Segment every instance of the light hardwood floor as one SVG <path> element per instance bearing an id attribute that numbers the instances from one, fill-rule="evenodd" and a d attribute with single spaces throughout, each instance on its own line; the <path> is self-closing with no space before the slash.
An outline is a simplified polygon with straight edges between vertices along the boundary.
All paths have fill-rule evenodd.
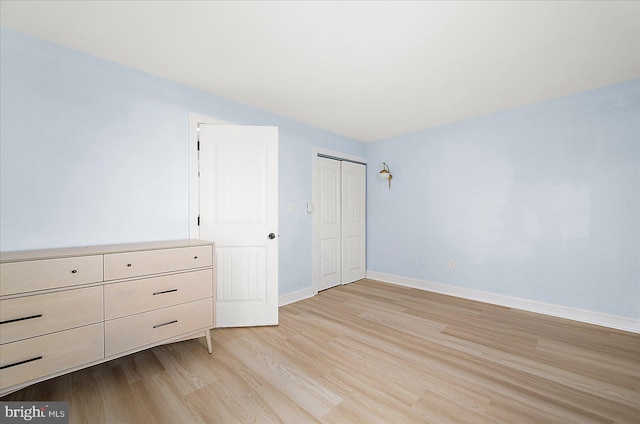
<path id="1" fill-rule="evenodd" d="M 640 335 L 510 309 L 372 281 L 365 280 L 321 292 L 318 296 L 280 308 L 280 326 L 263 328 L 218 329 L 213 332 L 214 354 L 208 355 L 203 339 L 165 345 L 43 382 L 7 396 L 0 400 L 69 400 L 71 422 L 101 423 L 278 422 L 301 423 L 376 423 L 594 423 L 611 422 L 640 423 Z"/>

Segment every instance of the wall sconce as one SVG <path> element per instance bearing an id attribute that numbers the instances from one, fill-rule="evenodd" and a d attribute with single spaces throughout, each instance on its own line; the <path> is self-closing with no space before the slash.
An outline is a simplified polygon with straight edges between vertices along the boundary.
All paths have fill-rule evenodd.
<path id="1" fill-rule="evenodd" d="M 391 179 L 393 178 L 390 172 L 388 165 L 384 162 L 382 163 L 383 167 L 383 168 L 379 173 L 380 178 L 383 179 L 388 180 L 389 188 L 390 190 L 391 186 Z"/>

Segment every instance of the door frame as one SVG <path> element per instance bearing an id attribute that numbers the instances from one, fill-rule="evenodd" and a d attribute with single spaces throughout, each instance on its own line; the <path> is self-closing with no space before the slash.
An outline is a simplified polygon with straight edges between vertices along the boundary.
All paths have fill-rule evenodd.
<path id="1" fill-rule="evenodd" d="M 317 295 L 318 291 L 318 282 L 317 275 L 319 258 L 318 257 L 318 250 L 317 229 L 318 231 L 317 215 L 316 211 L 318 202 L 317 181 L 317 160 L 318 154 L 334 157 L 338 160 L 345 160 L 363 163 L 366 167 L 367 162 L 366 158 L 342 152 L 314 146 L 312 150 L 313 157 L 312 178 L 312 203 L 313 207 L 312 220 L 312 271 L 313 295 Z"/>
<path id="2" fill-rule="evenodd" d="M 233 123 L 193 112 L 189 112 L 188 119 L 188 151 L 189 199 L 189 239 L 199 239 L 200 235 L 198 220 L 199 212 L 199 175 L 198 138 L 198 128 L 199 124 L 227 125 L 237 125 Z"/>

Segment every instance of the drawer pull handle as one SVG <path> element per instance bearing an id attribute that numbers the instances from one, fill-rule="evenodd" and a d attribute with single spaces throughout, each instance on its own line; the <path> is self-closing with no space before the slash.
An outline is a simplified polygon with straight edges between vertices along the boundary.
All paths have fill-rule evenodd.
<path id="1" fill-rule="evenodd" d="M 130 263 L 125 266 L 130 267 L 133 265 Z"/>
<path id="2" fill-rule="evenodd" d="M 74 274 L 78 272 L 77 269 L 74 269 L 70 272 Z"/>
<path id="3" fill-rule="evenodd" d="M 157 295 L 169 293 L 173 292 L 177 292 L 178 291 L 177 287 L 176 289 L 166 290 L 164 291 L 154 292 L 153 295 Z"/>
<path id="4" fill-rule="evenodd" d="M 198 259 L 198 256 L 194 256 L 194 259 Z"/>
<path id="5" fill-rule="evenodd" d="M 39 314 L 35 315 L 18 318 L 2 321 L 0 321 L 0 324 L 5 324 L 20 321 L 31 319 L 39 318 L 43 316 L 42 314 Z"/>
<path id="6" fill-rule="evenodd" d="M 154 329 L 157 328 L 172 324 L 174 324 L 178 322 L 178 320 L 175 320 L 161 324 L 158 324 L 153 326 Z"/>
<path id="7" fill-rule="evenodd" d="M 25 360 L 10 364 L 2 366 L 0 366 L 0 370 L 16 366 L 31 362 L 39 360 L 43 358 L 43 356 L 39 356 L 29 359 Z"/>

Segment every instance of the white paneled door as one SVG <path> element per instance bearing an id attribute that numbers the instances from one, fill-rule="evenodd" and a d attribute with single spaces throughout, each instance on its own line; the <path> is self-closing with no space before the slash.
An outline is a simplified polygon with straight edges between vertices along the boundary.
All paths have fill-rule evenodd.
<path id="1" fill-rule="evenodd" d="M 340 194 L 341 188 L 341 167 L 339 161 L 320 157 L 316 158 L 317 207 L 316 211 L 317 215 L 317 290 L 323 290 L 341 284 L 341 198 Z"/>
<path id="2" fill-rule="evenodd" d="M 316 267 L 316 278 L 318 291 L 365 278 L 366 220 L 366 165 L 319 157 L 316 160 Z"/>
<path id="3" fill-rule="evenodd" d="M 341 283 L 345 284 L 365 278 L 366 270 L 365 259 L 366 209 L 366 167 L 361 164 L 341 161 L 341 203 L 342 207 L 341 220 L 342 268 Z"/>
<path id="4" fill-rule="evenodd" d="M 264 325 L 276 325 L 278 320 L 278 127 L 265 127 L 199 124 L 199 192 L 200 238 L 216 242 L 216 267 L 217 289 L 215 307 L 216 327 L 230 327 Z"/>

